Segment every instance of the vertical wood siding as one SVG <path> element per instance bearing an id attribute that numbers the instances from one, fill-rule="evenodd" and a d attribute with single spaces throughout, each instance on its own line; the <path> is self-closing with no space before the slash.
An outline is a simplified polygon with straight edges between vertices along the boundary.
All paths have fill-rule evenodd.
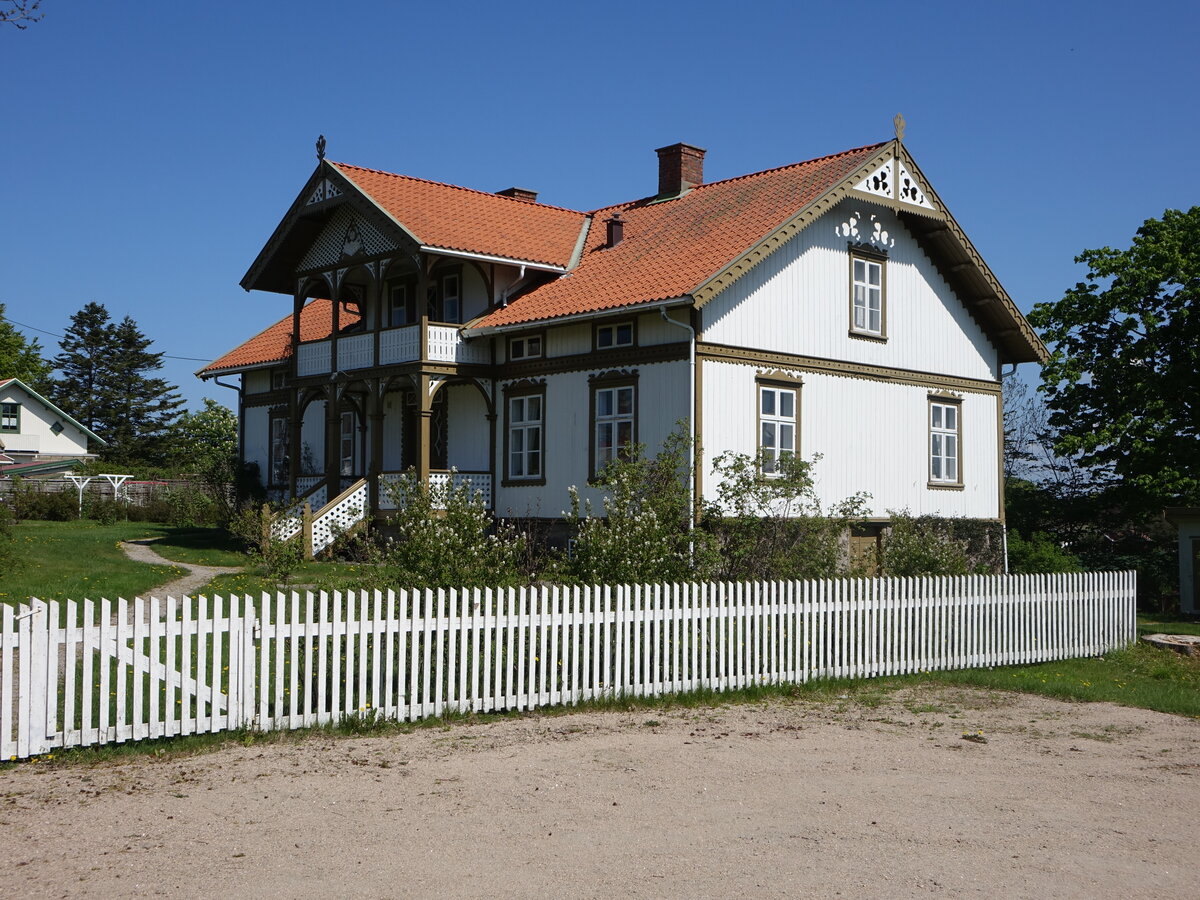
<path id="1" fill-rule="evenodd" d="M 998 379 L 997 352 L 910 234 L 889 210 L 859 199 L 844 200 L 711 300 L 702 310 L 703 340 L 721 344 L 980 379 Z M 888 236 L 886 272 L 887 343 L 850 338 L 848 240 L 839 229 L 855 214 L 864 219 L 876 214 Z"/>
<path id="2" fill-rule="evenodd" d="M 928 388 L 805 372 L 799 395 L 798 414 L 799 452 L 806 459 L 822 454 L 814 469 L 819 499 L 825 507 L 863 490 L 873 495 L 868 502 L 871 517 L 886 517 L 890 510 L 932 515 L 995 518 L 999 517 L 998 449 L 995 395 L 962 392 L 962 433 L 960 461 L 964 485 L 963 491 L 928 488 Z M 703 404 L 704 492 L 707 499 L 715 499 L 717 480 L 711 461 L 724 449 L 753 456 L 757 452 L 756 367 L 703 360 Z"/>

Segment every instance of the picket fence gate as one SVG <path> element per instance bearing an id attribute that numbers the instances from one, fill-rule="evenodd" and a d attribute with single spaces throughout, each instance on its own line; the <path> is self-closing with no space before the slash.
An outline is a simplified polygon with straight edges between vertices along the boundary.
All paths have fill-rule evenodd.
<path id="1" fill-rule="evenodd" d="M 62 748 L 239 729 L 295 729 L 362 715 L 411 720 L 454 712 L 517 710 L 617 696 L 653 696 L 705 688 L 719 690 L 820 678 L 870 677 L 944 669 L 1020 664 L 1105 653 L 1135 640 L 1135 572 L 1081 574 L 606 586 L 286 594 L 245 597 L 38 602 L 0 609 L 0 759 L 25 758 Z"/>

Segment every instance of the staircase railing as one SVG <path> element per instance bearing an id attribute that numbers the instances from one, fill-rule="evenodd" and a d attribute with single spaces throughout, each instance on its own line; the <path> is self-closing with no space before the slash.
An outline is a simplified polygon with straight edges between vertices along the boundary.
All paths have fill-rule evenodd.
<path id="1" fill-rule="evenodd" d="M 313 516 L 311 526 L 310 555 L 316 555 L 330 546 L 339 534 L 346 533 L 366 520 L 368 505 L 368 489 L 366 479 L 359 479 L 328 503 Z"/>

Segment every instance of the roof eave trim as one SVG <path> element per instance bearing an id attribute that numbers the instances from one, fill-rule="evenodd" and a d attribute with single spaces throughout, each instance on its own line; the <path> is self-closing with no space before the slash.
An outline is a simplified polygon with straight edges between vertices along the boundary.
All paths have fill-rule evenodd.
<path id="1" fill-rule="evenodd" d="M 423 252 L 485 262 L 499 263 L 561 274 L 567 271 L 566 267 L 547 263 L 453 249 L 422 244 L 418 248 Z"/>
<path id="2" fill-rule="evenodd" d="M 678 297 L 633 304 L 560 316 L 538 318 L 516 323 L 493 326 L 467 327 L 462 330 L 463 336 L 467 338 L 527 330 L 534 328 L 607 318 L 611 318 L 652 311 L 661 308 L 670 308 L 691 305 L 693 301 L 689 294 Z"/>
<path id="3" fill-rule="evenodd" d="M 250 363 L 243 365 L 232 364 L 218 368 L 205 367 L 193 372 L 194 376 L 204 380 L 224 374 L 235 373 L 275 367 L 286 361 L 287 358 L 262 362 Z"/>

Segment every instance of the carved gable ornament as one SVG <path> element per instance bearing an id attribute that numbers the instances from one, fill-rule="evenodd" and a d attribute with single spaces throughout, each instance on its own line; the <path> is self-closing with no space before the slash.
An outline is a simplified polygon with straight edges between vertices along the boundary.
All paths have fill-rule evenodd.
<path id="1" fill-rule="evenodd" d="M 854 186 L 854 190 L 862 194 L 889 199 L 911 207 L 916 207 L 934 212 L 941 212 L 929 198 L 924 188 L 916 177 L 909 171 L 902 158 L 889 158 Z"/>
<path id="2" fill-rule="evenodd" d="M 328 179 L 323 179 L 317 186 L 306 202 L 306 206 L 336 198 L 342 196 L 342 191 Z"/>

